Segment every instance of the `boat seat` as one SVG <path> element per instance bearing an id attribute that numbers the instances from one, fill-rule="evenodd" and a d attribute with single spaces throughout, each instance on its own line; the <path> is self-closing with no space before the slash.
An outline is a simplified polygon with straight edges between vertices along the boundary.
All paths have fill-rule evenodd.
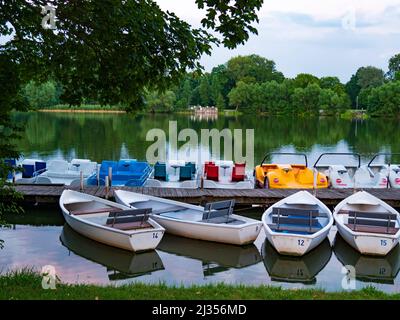
<path id="1" fill-rule="evenodd" d="M 274 207 L 272 213 L 272 220 L 273 224 L 270 225 L 270 228 L 275 231 L 300 232 L 310 233 L 314 233 L 318 231 L 322 228 L 317 218 L 319 215 L 319 209 L 304 209 L 296 208 L 278 207 Z"/>
<path id="2" fill-rule="evenodd" d="M 360 232 L 383 233 L 394 234 L 397 232 L 395 227 L 396 223 L 397 215 L 387 212 L 388 213 L 372 212 L 366 212 L 348 211 L 349 218 L 348 219 L 348 224 L 346 224 L 351 230 Z"/>
<path id="3" fill-rule="evenodd" d="M 23 167 L 22 178 L 32 178 L 35 171 L 35 166 L 30 164 L 23 164 L 22 167 Z"/>
<path id="4" fill-rule="evenodd" d="M 112 226 L 112 228 L 124 231 L 139 229 L 152 228 L 154 227 L 149 223 L 147 222 L 136 221 L 138 222 L 122 223 L 117 223 Z M 108 224 L 107 226 L 109 226 Z"/>
<path id="5" fill-rule="evenodd" d="M 235 163 L 235 164 L 232 170 L 232 176 L 231 178 L 232 182 L 237 182 L 244 181 L 245 177 L 245 168 L 246 164 L 244 162 L 243 164 Z"/>
<path id="6" fill-rule="evenodd" d="M 192 180 L 192 167 L 190 165 L 186 165 L 182 167 L 180 167 L 179 172 L 179 181 L 183 181 Z"/>
<path id="7" fill-rule="evenodd" d="M 186 166 L 190 166 L 191 167 L 191 171 L 192 175 L 196 174 L 196 164 L 192 162 L 188 162 L 184 165 Z"/>
<path id="8" fill-rule="evenodd" d="M 132 230 L 135 223 L 144 224 L 148 221 L 149 215 L 153 209 L 149 208 L 144 208 L 142 209 L 135 209 L 125 210 L 117 212 L 110 212 L 109 217 L 107 220 L 106 225 L 110 227 L 121 226 L 128 228 L 128 224 L 132 225 Z M 123 230 L 128 230 L 126 229 L 120 229 Z"/>
<path id="9" fill-rule="evenodd" d="M 116 212 L 123 211 L 122 209 L 115 207 L 106 207 L 102 208 L 93 209 L 79 210 L 72 210 L 71 209 L 70 214 L 77 215 L 83 215 L 100 213 L 111 212 Z"/>
<path id="10" fill-rule="evenodd" d="M 345 226 L 346 226 L 353 231 L 358 232 L 372 233 L 383 234 L 388 234 L 392 235 L 396 234 L 399 230 L 399 228 L 395 228 L 391 227 L 387 228 L 388 227 L 377 226 L 363 225 L 345 224 Z"/>
<path id="11" fill-rule="evenodd" d="M 206 178 L 206 179 L 214 181 L 219 181 L 219 166 L 212 165 L 208 165 L 207 169 Z"/>
<path id="12" fill-rule="evenodd" d="M 207 203 L 204 208 L 204 212 L 203 214 L 202 221 L 207 221 L 210 219 L 218 217 L 225 217 L 223 216 L 229 217 L 233 212 L 234 207 L 235 203 L 235 200 L 229 200 L 225 201 L 222 201 L 210 203 Z"/>
<path id="13" fill-rule="evenodd" d="M 319 210 L 317 209 L 302 209 L 298 208 L 280 207 L 273 207 L 273 211 L 272 214 L 274 215 L 289 216 L 298 216 L 309 217 L 310 215 L 313 217 L 319 217 L 320 215 Z"/>
<path id="14" fill-rule="evenodd" d="M 157 162 L 154 166 L 154 179 L 165 181 L 167 180 L 167 176 L 166 165 L 165 163 L 161 163 Z"/>

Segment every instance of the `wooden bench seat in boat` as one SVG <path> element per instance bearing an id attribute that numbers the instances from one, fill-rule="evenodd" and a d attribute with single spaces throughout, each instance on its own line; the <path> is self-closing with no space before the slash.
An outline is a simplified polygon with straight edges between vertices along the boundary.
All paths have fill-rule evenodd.
<path id="1" fill-rule="evenodd" d="M 318 220 L 320 214 L 318 209 L 304 209 L 298 208 L 278 207 L 274 207 L 272 213 L 272 224 L 268 225 L 272 231 L 311 233 L 311 234 L 319 231 L 322 227 Z"/>
<path id="2" fill-rule="evenodd" d="M 209 220 L 214 219 L 214 221 L 220 221 L 214 218 L 224 218 L 226 222 L 225 223 L 229 221 L 230 217 L 230 216 L 233 212 L 235 201 L 236 200 L 228 200 L 226 201 L 222 201 L 210 203 L 208 203 L 205 205 L 203 214 L 202 221 L 208 222 L 212 222 Z"/>
<path id="3" fill-rule="evenodd" d="M 114 207 L 106 207 L 102 208 L 93 209 L 79 210 L 74 210 L 70 211 L 71 214 L 76 215 L 82 215 L 93 214 L 109 212 L 119 212 L 123 211 L 122 209 Z"/>
<path id="4" fill-rule="evenodd" d="M 345 225 L 354 231 L 371 233 L 390 234 L 396 234 L 399 229 L 395 228 L 396 224 L 397 215 L 389 212 L 371 212 L 353 211 L 349 210 L 348 213 L 348 223 Z"/>
<path id="5" fill-rule="evenodd" d="M 396 234 L 399 230 L 399 228 L 395 228 L 391 227 L 387 228 L 388 227 L 374 226 L 364 225 L 344 224 L 353 231 L 358 232 L 372 233 L 383 234 L 388 234 L 392 235 Z"/>
<path id="6" fill-rule="evenodd" d="M 108 220 L 107 218 L 106 226 L 117 229 L 122 230 L 130 230 L 146 228 L 152 228 L 152 224 L 148 223 L 149 215 L 153 209 L 150 208 L 145 208 L 141 209 L 137 209 L 125 210 L 118 212 L 110 212 Z"/>

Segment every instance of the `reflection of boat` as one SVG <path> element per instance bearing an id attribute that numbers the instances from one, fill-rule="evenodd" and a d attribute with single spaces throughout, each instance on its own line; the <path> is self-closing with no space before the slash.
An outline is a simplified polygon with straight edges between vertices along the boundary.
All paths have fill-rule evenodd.
<path id="1" fill-rule="evenodd" d="M 166 234 L 157 249 L 165 252 L 200 260 L 204 263 L 214 263 L 219 266 L 226 267 L 238 268 L 238 269 L 255 264 L 261 261 L 261 257 L 257 247 L 253 244 L 245 246 L 237 246 L 226 244 L 209 242 L 205 242 L 200 240 L 188 239 L 168 234 Z"/>
<path id="2" fill-rule="evenodd" d="M 298 282 L 308 284 L 312 284 L 316 283 L 316 275 L 324 268 L 331 258 L 332 252 L 329 240 L 327 238 L 322 244 L 307 254 L 301 257 L 297 257 L 280 255 L 272 246 L 268 241 L 265 241 L 262 248 L 262 253 L 264 264 L 270 276 L 273 281 L 288 282 Z"/>
<path id="3" fill-rule="evenodd" d="M 151 218 L 156 221 L 165 228 L 167 232 L 184 237 L 209 241 L 241 245 L 252 243 L 255 241 L 261 229 L 261 222 L 250 218 L 233 214 L 234 200 L 209 203 L 203 207 L 170 200 L 143 194 L 119 190 L 114 190 L 114 196 L 117 202 L 133 208 L 153 208 Z"/>
<path id="4" fill-rule="evenodd" d="M 141 275 L 148 274 L 155 271 L 164 269 L 162 261 L 158 254 L 155 250 L 142 253 L 132 253 L 125 250 L 110 247 L 89 239 L 79 234 L 67 225 L 64 225 L 60 238 L 63 245 L 76 254 L 87 259 L 95 262 L 107 267 L 109 275 L 109 279 L 113 280 L 136 277 Z"/>
<path id="5" fill-rule="evenodd" d="M 328 207 L 310 193 L 306 191 L 300 191 L 292 195 L 283 199 L 267 209 L 263 214 L 262 219 L 267 239 L 281 254 L 300 256 L 305 254 L 313 249 L 317 246 L 326 238 L 333 223 L 333 219 L 332 214 Z"/>
<path id="6" fill-rule="evenodd" d="M 148 213 L 151 209 L 134 209 L 106 200 L 90 195 L 70 190 L 64 190 L 59 200 L 59 204 L 66 222 L 76 231 L 87 237 L 105 244 L 131 251 L 138 251 L 153 250 L 159 243 L 164 233 L 165 229 L 156 222 L 150 219 Z"/>
<path id="7" fill-rule="evenodd" d="M 340 235 L 336 236 L 333 249 L 335 254 L 338 259 L 344 266 L 349 265 L 355 267 L 355 275 L 357 280 L 368 282 L 376 282 L 393 284 L 400 268 L 400 246 L 398 245 L 387 255 L 382 257 L 376 256 L 367 256 L 361 254 L 346 243 Z"/>
<path id="8" fill-rule="evenodd" d="M 396 246 L 399 241 L 400 235 L 400 214 L 393 208 L 383 201 L 365 191 L 360 191 L 348 197 L 339 203 L 335 208 L 333 214 L 340 235 L 354 248 L 363 254 L 378 255 L 385 255 Z"/>

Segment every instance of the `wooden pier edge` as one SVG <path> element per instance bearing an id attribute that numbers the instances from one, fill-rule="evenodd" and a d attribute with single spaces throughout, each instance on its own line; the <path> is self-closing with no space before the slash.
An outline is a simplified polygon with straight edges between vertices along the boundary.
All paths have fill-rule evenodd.
<path id="1" fill-rule="evenodd" d="M 237 205 L 263 205 L 268 206 L 300 190 L 280 189 L 253 189 L 245 190 L 223 189 L 190 189 L 168 188 L 120 187 L 111 187 L 107 195 L 106 187 L 102 186 L 98 187 L 86 186 L 81 191 L 79 186 L 75 187 L 56 185 L 16 185 L 15 189 L 23 195 L 24 202 L 29 203 L 50 203 L 58 204 L 59 199 L 63 191 L 67 189 L 78 191 L 103 198 L 113 198 L 113 191 L 119 189 L 140 193 L 193 204 L 203 204 L 207 202 L 231 199 L 235 199 Z M 336 205 L 345 198 L 354 193 L 354 189 L 318 189 L 316 195 L 319 199 L 327 205 Z M 400 189 L 363 189 L 394 207 L 400 207 Z M 313 189 L 308 191 L 313 194 Z"/>

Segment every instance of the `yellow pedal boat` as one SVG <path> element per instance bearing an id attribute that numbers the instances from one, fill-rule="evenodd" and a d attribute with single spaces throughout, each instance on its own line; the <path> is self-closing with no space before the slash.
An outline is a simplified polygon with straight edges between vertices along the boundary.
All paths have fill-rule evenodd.
<path id="1" fill-rule="evenodd" d="M 254 173 L 255 179 L 255 187 L 258 188 L 285 189 L 314 189 L 314 171 L 308 167 L 308 162 L 306 154 L 296 153 L 269 153 L 264 158 L 260 165 L 256 166 Z M 266 159 L 272 155 L 299 155 L 305 157 L 305 164 L 269 164 L 265 163 Z M 316 179 L 316 188 L 328 188 L 328 178 L 323 174 L 318 171 Z"/>

